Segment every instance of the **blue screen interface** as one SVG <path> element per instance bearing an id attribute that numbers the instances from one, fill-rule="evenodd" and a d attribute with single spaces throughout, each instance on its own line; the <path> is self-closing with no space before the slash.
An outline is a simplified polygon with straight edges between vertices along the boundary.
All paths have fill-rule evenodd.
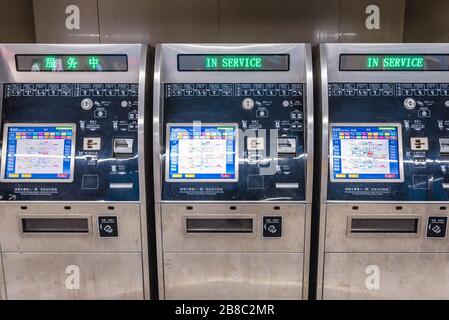
<path id="1" fill-rule="evenodd" d="M 331 165 L 333 170 L 332 175 L 333 181 L 343 180 L 368 180 L 372 179 L 381 180 L 395 180 L 400 179 L 400 170 L 399 147 L 399 138 L 398 127 L 394 126 L 332 126 L 331 154 L 332 158 Z"/>
<path id="2" fill-rule="evenodd" d="M 60 181 L 72 179 L 71 175 L 73 171 L 71 167 L 74 144 L 73 138 L 74 132 L 74 128 L 70 126 L 64 127 L 54 126 L 9 126 L 7 130 L 7 145 L 5 171 L 5 179 L 30 180 L 53 180 Z"/>
<path id="3" fill-rule="evenodd" d="M 236 168 L 237 164 L 236 144 L 237 130 L 235 126 L 175 126 L 171 125 L 169 131 L 169 151 L 168 178 L 174 180 L 234 180 L 238 177 Z"/>

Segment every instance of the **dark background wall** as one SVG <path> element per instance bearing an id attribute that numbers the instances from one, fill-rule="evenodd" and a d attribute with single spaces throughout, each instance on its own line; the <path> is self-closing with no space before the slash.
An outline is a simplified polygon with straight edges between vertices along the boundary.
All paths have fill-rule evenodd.
<path id="1" fill-rule="evenodd" d="M 13 0 L 0 0 L 0 42 L 91 42 L 95 43 L 140 42 L 153 43 L 164 42 L 365 42 L 443 42 L 449 40 L 449 20 L 447 16 L 449 9 L 449 1 L 445 0 L 270 0 Z M 67 30 L 65 26 L 66 15 L 65 10 L 70 3 L 79 6 L 81 14 L 80 30 Z M 364 23 L 367 16 L 364 9 L 369 5 L 377 5 L 380 9 L 380 30 L 367 30 Z"/>
<path id="2" fill-rule="evenodd" d="M 36 41 L 35 32 L 33 11 L 32 0 L 14 0 L 10 1 L 6 0 L 0 0 L 0 43 L 3 42 L 30 42 L 32 43 Z"/>

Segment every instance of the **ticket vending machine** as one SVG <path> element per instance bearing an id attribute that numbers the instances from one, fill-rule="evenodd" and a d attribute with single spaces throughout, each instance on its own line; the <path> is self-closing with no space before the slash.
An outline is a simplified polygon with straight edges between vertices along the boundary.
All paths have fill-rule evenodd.
<path id="1" fill-rule="evenodd" d="M 449 254 L 447 232 L 449 209 L 449 44 L 325 44 L 320 46 L 322 127 L 322 160 L 318 296 L 325 299 L 449 299 Z"/>
<path id="2" fill-rule="evenodd" d="M 26 44 L 22 45 L 0 45 L 1 146 L 0 177 L 0 238 L 2 275 L 0 297 L 10 299 L 141 299 L 149 297 L 149 273 L 146 212 L 147 200 L 144 179 L 144 148 L 150 145 L 144 142 L 145 75 L 147 62 L 147 47 L 142 45 L 73 45 Z"/>
<path id="3" fill-rule="evenodd" d="M 154 142 L 156 221 L 156 230 L 158 250 L 159 296 L 166 299 L 295 299 L 307 298 L 308 278 L 308 256 L 311 203 L 312 171 L 312 83 L 310 46 L 303 44 L 164 44 L 156 47 L 154 98 Z"/>

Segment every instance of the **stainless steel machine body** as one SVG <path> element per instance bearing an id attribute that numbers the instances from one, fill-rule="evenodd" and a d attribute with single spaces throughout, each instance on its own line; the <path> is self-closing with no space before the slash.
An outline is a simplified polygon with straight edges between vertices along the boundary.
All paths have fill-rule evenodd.
<path id="1" fill-rule="evenodd" d="M 313 117 L 311 52 L 308 44 L 163 44 L 156 47 L 154 87 L 154 169 L 159 287 L 159 296 L 163 299 L 307 299 L 308 279 L 312 181 Z M 226 152 L 214 138 L 209 140 L 208 135 L 228 138 Z M 203 145 L 200 139 L 204 135 L 208 145 Z"/>
<path id="2" fill-rule="evenodd" d="M 6 44 L 0 46 L 0 119 L 2 127 L 2 146 L 0 196 L 0 249 L 0 298 L 11 299 L 142 299 L 150 297 L 147 228 L 147 196 L 145 182 L 145 148 L 150 147 L 144 141 L 144 113 L 148 51 L 146 45 Z"/>
<path id="3" fill-rule="evenodd" d="M 322 146 L 319 258 L 318 263 L 318 298 L 327 299 L 445 299 L 449 298 L 447 264 L 449 256 L 446 233 L 448 214 L 447 152 L 446 145 L 449 127 L 447 120 L 449 113 L 448 56 L 449 46 L 445 44 L 324 44 L 320 46 Z"/>

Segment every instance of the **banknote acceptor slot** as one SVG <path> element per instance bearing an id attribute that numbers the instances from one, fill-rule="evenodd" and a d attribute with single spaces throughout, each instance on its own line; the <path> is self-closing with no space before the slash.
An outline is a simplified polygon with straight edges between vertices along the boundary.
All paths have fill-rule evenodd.
<path id="1" fill-rule="evenodd" d="M 125 138 L 115 138 L 113 141 L 113 152 L 115 157 L 126 157 L 132 154 L 133 152 L 133 139 Z"/>

